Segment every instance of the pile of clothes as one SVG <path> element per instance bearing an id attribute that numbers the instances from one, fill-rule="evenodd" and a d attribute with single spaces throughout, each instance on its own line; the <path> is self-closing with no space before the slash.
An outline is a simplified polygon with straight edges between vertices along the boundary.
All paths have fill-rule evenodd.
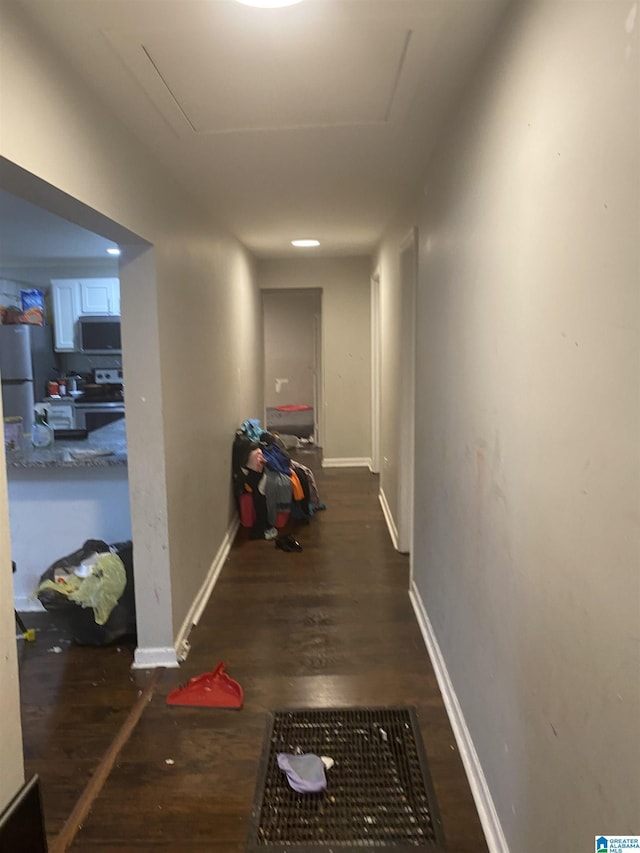
<path id="1" fill-rule="evenodd" d="M 232 472 L 234 493 L 238 506 L 242 523 L 246 524 L 247 514 L 242 511 L 242 503 L 250 496 L 252 506 L 250 532 L 250 538 L 275 539 L 284 516 L 299 520 L 308 520 L 317 511 L 325 508 L 320 500 L 313 473 L 309 468 L 291 458 L 284 444 L 276 434 L 262 429 L 258 419 L 247 419 L 235 434 L 232 456 Z"/>

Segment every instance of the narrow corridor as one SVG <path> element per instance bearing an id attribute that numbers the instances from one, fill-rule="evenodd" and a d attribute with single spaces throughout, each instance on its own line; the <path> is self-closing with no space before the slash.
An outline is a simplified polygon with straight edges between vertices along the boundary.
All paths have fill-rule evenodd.
<path id="1" fill-rule="evenodd" d="M 181 669 L 162 671 L 151 697 L 71 845 L 70 850 L 174 850 L 239 852 L 245 850 L 267 713 L 279 708 L 415 706 L 450 853 L 477 853 L 487 847 L 434 675 L 408 597 L 409 559 L 393 549 L 377 497 L 378 478 L 365 469 L 322 469 L 312 463 L 325 511 L 318 513 L 309 525 L 290 528 L 303 547 L 302 553 L 285 553 L 266 541 L 250 541 L 241 528 L 202 618 L 191 634 L 191 652 Z M 59 632 L 50 629 L 39 634 L 35 644 L 20 648 L 23 721 L 27 774 L 40 773 L 50 843 L 61 832 L 73 806 L 152 674 L 130 671 L 132 647 L 85 648 L 64 644 L 59 655 L 48 651 L 59 639 Z M 173 687 L 215 667 L 220 660 L 244 689 L 244 706 L 240 711 L 168 706 L 164 698 Z"/>

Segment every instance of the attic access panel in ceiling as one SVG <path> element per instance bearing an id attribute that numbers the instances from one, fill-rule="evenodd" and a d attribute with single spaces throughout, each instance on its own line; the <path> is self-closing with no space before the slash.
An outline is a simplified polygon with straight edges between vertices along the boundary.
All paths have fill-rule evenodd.
<path id="1" fill-rule="evenodd" d="M 256 129 L 289 129 L 298 127 L 377 124 L 388 120 L 412 33 L 401 26 L 393 28 L 379 22 L 345 21 L 339 29 L 328 25 L 273 27 L 239 27 L 224 21 L 208 30 L 161 31 L 126 36 L 110 31 L 106 36 L 172 127 L 179 133 L 211 134 Z"/>

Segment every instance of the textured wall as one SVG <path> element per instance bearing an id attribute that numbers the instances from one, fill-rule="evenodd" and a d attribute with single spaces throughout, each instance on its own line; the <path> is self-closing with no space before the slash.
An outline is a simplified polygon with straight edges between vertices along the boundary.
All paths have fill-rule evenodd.
<path id="1" fill-rule="evenodd" d="M 594 834 L 637 833 L 640 774 L 638 649 L 640 537 L 639 132 L 638 4 L 630 2 L 519 3 L 490 51 L 452 128 L 431 162 L 420 224 L 416 432 L 422 445 L 416 468 L 415 581 L 431 621 L 511 851 L 591 850 Z"/>

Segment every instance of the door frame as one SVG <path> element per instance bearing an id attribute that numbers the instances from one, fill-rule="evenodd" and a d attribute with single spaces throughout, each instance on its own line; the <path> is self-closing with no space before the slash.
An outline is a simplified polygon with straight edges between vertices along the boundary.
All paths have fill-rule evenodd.
<path id="1" fill-rule="evenodd" d="M 399 246 L 401 305 L 401 315 L 400 376 L 399 427 L 397 548 L 404 553 L 410 553 L 413 548 L 414 514 L 415 416 L 416 310 L 418 269 L 418 229 L 414 225 Z"/>
<path id="2" fill-rule="evenodd" d="M 371 458 L 370 469 L 373 473 L 380 474 L 381 443 L 381 322 L 380 299 L 380 272 L 377 268 L 370 278 L 371 286 Z"/>
<path id="3" fill-rule="evenodd" d="M 314 411 L 314 443 L 321 448 L 324 431 L 324 410 L 323 406 L 324 394 L 323 345 L 322 313 L 323 309 L 323 289 L 319 287 L 273 287 L 261 289 L 261 307 L 263 338 L 263 378 L 262 382 L 263 398 L 263 415 L 265 428 L 267 424 L 267 369 L 265 329 L 265 300 L 270 293 L 283 293 L 307 292 L 311 291 L 317 293 L 317 310 L 315 309 L 312 317 L 314 362 L 313 367 L 312 388 Z"/>
<path id="4" fill-rule="evenodd" d="M 322 300 L 323 294 L 321 290 L 319 297 L 319 310 L 314 316 L 314 357 L 315 361 L 313 378 L 314 386 L 314 442 L 322 448 L 324 431 L 324 411 L 323 407 L 324 391 L 324 378 L 322 352 Z"/>

